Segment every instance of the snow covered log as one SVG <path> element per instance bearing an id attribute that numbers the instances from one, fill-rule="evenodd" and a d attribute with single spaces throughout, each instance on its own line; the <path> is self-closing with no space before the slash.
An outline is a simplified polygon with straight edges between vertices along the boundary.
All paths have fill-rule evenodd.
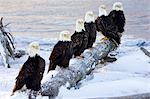
<path id="1" fill-rule="evenodd" d="M 58 95 L 59 91 L 59 88 L 62 86 L 66 86 L 68 88 L 74 87 L 76 88 L 77 83 L 81 80 L 85 78 L 87 74 L 92 71 L 95 67 L 98 61 L 99 60 L 100 60 L 107 56 L 109 53 L 110 52 L 116 49 L 116 47 L 114 43 L 108 40 L 106 41 L 102 41 L 99 43 L 95 44 L 95 46 L 93 48 L 85 50 L 83 54 L 84 58 L 74 58 L 70 60 L 69 68 L 67 69 L 63 69 L 58 72 L 53 78 L 49 77 L 49 79 L 48 79 L 42 83 L 41 94 L 43 96 L 48 96 L 51 98 L 49 99 L 54 98 Z"/>

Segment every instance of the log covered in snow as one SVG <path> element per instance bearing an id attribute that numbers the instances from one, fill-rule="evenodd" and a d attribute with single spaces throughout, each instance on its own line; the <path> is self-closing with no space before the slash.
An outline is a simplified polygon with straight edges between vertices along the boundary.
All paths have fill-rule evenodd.
<path id="1" fill-rule="evenodd" d="M 99 43 L 95 44 L 95 46 L 93 48 L 85 50 L 83 54 L 84 58 L 74 58 L 70 60 L 69 68 L 67 69 L 63 69 L 58 72 L 53 78 L 49 77 L 49 80 L 48 78 L 46 82 L 45 80 L 43 84 L 42 82 L 41 95 L 44 96 L 50 96 L 48 97 L 53 98 L 57 96 L 59 92 L 59 88 L 62 86 L 66 85 L 68 88 L 75 87 L 78 82 L 86 77 L 86 75 L 94 69 L 96 64 L 97 64 L 98 60 L 100 60 L 107 56 L 109 53 L 110 52 L 116 49 L 116 47 L 114 43 L 108 40 L 106 41 L 102 41 Z"/>

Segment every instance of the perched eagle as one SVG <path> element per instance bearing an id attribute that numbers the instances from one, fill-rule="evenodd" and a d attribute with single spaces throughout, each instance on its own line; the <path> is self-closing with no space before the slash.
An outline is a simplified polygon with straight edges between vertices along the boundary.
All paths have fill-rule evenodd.
<path id="1" fill-rule="evenodd" d="M 87 48 L 91 48 L 92 47 L 94 42 L 95 42 L 96 38 L 96 26 L 93 12 L 91 11 L 87 11 L 89 12 L 86 12 L 84 25 L 86 33 L 87 31 L 88 33 L 88 43 Z"/>
<path id="2" fill-rule="evenodd" d="M 62 67 L 65 68 L 69 66 L 69 62 L 73 55 L 73 48 L 71 40 L 71 36 L 69 32 L 70 31 L 62 31 L 60 34 L 59 41 L 57 43 L 54 47 L 49 59 L 50 61 L 48 72 L 51 70 L 55 70 L 55 69 L 57 65 Z"/>
<path id="3" fill-rule="evenodd" d="M 39 43 L 37 42 L 31 42 L 33 43 L 29 44 L 29 56 L 27 60 L 23 65 L 17 77 L 16 76 L 16 81 L 13 91 L 13 93 L 18 90 L 20 90 L 25 84 L 28 90 L 29 89 L 30 89 L 34 91 L 38 91 L 42 88 L 40 87 L 41 85 L 41 81 L 43 77 L 43 75 L 45 68 L 45 60 L 41 57 L 38 55 L 39 49 Z"/>
<path id="4" fill-rule="evenodd" d="M 78 56 L 80 56 L 84 51 L 87 47 L 88 41 L 88 32 L 85 31 L 84 25 L 84 21 L 82 19 L 78 19 L 77 21 L 76 19 L 76 29 L 74 33 L 71 37 L 72 43 L 73 41 L 73 45 L 74 49 L 73 47 L 73 52 L 75 57 Z"/>
<path id="5" fill-rule="evenodd" d="M 120 38 L 118 33 L 118 29 L 116 25 L 114 24 L 112 19 L 108 16 L 107 17 L 106 6 L 105 5 L 101 5 L 99 8 L 99 15 L 95 21 L 98 33 L 99 32 L 100 32 L 106 37 L 110 40 L 114 42 L 118 45 L 120 44 Z"/>
<path id="6" fill-rule="evenodd" d="M 108 16 L 112 18 L 115 25 L 117 25 L 118 29 L 119 34 L 120 33 L 124 32 L 125 20 L 126 20 L 124 14 L 123 10 L 123 6 L 121 2 L 117 2 L 113 4 L 113 9 L 109 14 Z"/>

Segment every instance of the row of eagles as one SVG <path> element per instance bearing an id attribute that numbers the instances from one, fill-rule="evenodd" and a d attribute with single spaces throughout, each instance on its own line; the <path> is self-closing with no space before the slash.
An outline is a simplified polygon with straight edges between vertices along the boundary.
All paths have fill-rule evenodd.
<path id="1" fill-rule="evenodd" d="M 96 20 L 95 21 L 94 15 L 92 11 L 88 11 L 85 16 L 85 22 L 81 19 L 76 20 L 76 28 L 74 33 L 71 37 L 69 31 L 62 31 L 60 34 L 59 40 L 53 49 L 49 59 L 50 61 L 48 72 L 55 69 L 57 65 L 61 67 L 65 68 L 69 66 L 69 62 L 72 57 L 81 57 L 85 49 L 92 48 L 93 44 L 94 43 L 96 39 L 97 31 L 102 33 L 105 37 L 104 40 L 108 39 L 112 41 L 116 44 L 119 45 L 121 36 L 124 31 L 125 22 L 125 18 L 123 10 L 123 6 L 121 2 L 117 2 L 113 4 L 113 10 L 107 15 L 106 9 L 106 5 L 101 5 L 99 8 L 99 14 Z M 32 42 L 29 46 L 29 56 L 27 60 L 23 65 L 17 77 L 16 76 L 16 81 L 15 85 L 13 89 L 13 95 L 16 91 L 21 89 L 25 84 L 27 88 L 35 91 L 39 91 L 41 87 L 41 82 L 45 68 L 45 60 L 41 57 L 40 57 L 38 53 L 39 51 L 39 44 L 36 42 Z"/>

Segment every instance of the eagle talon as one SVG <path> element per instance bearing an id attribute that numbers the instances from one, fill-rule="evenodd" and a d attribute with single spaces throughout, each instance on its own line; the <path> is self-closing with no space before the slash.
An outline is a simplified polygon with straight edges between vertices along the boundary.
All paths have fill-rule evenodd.
<path id="1" fill-rule="evenodd" d="M 85 57 L 82 56 L 78 56 L 75 58 L 81 59 Z"/>
<path id="2" fill-rule="evenodd" d="M 100 62 L 100 64 L 105 64 L 106 62 L 103 58 Z"/>
<path id="3" fill-rule="evenodd" d="M 113 38 L 112 40 L 112 41 L 115 45 L 117 48 L 119 45 Z"/>
<path id="4" fill-rule="evenodd" d="M 110 39 L 106 37 L 105 37 L 104 37 L 100 40 L 102 41 L 106 41 Z"/>

